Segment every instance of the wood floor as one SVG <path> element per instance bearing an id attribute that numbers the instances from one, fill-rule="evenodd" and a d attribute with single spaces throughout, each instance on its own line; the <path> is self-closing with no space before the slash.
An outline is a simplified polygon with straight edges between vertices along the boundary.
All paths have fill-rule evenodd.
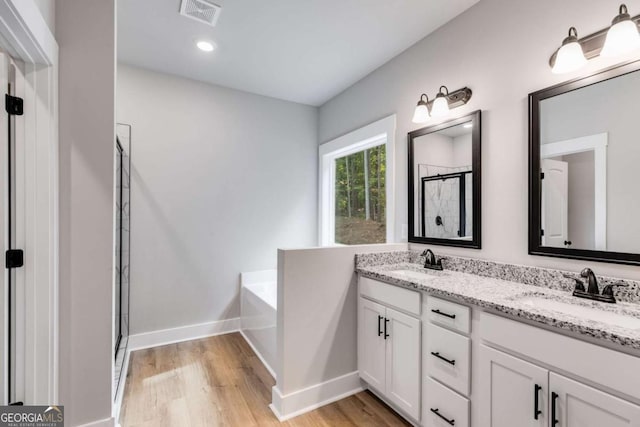
<path id="1" fill-rule="evenodd" d="M 259 426 L 289 426 L 293 427 L 338 426 L 405 426 L 409 425 L 369 392 L 365 391 L 280 424 L 268 407 L 271 400 L 271 388 L 276 383 L 240 334 L 234 333 L 225 335 L 133 352 L 131 356 L 120 420 L 122 427 L 161 427 L 236 426 L 240 427 Z"/>

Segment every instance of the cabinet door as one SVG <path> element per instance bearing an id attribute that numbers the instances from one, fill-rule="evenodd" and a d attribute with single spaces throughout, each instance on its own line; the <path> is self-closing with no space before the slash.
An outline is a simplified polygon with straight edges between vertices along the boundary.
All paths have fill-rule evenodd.
<path id="1" fill-rule="evenodd" d="M 549 384 L 551 404 L 551 418 L 555 410 L 555 424 L 551 421 L 552 426 L 571 427 L 635 427 L 640 426 L 640 407 L 631 403 L 557 374 L 551 372 Z"/>
<path id="2" fill-rule="evenodd" d="M 549 416 L 547 408 L 548 382 L 548 371 L 532 364 L 482 345 L 480 351 L 481 389 L 478 395 L 481 406 L 482 426 L 493 427 L 547 427 Z"/>
<path id="3" fill-rule="evenodd" d="M 403 314 L 387 307 L 387 330 L 388 334 L 386 352 L 386 377 L 387 381 L 386 394 L 387 398 L 410 416 L 416 420 L 420 420 L 421 384 L 421 324 L 420 320 Z"/>
<path id="4" fill-rule="evenodd" d="M 361 378 L 374 388 L 383 393 L 385 392 L 385 347 L 386 341 L 384 336 L 385 318 L 386 308 L 381 305 L 359 296 L 358 315 L 358 369 Z"/>

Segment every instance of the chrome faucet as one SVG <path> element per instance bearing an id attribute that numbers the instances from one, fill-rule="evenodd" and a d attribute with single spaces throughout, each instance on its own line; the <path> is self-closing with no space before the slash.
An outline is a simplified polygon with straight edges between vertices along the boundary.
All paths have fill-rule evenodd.
<path id="1" fill-rule="evenodd" d="M 437 270 L 443 270 L 442 260 L 437 258 L 431 249 L 427 249 L 420 255 L 425 257 L 425 261 L 424 268 L 428 269 Z"/>

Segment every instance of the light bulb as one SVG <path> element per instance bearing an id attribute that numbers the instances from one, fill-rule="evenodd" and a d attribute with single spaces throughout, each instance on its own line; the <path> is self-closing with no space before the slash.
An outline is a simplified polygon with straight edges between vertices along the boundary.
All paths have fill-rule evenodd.
<path id="1" fill-rule="evenodd" d="M 432 108 L 432 115 L 434 118 L 445 117 L 449 112 L 449 107 L 447 98 L 440 92 L 434 101 Z"/>
<path id="2" fill-rule="evenodd" d="M 418 123 L 418 124 L 427 122 L 430 116 L 429 111 L 427 106 L 428 98 L 426 94 L 422 94 L 419 102 L 418 102 L 414 112 L 413 119 L 412 118 L 413 123 Z"/>
<path id="3" fill-rule="evenodd" d="M 640 35 L 637 26 L 634 22 L 629 20 L 617 23 L 609 29 L 604 46 L 601 52 L 601 56 L 606 57 L 612 57 L 626 54 L 638 49 L 640 49 Z"/>
<path id="4" fill-rule="evenodd" d="M 575 27 L 571 27 L 567 38 L 565 38 L 560 49 L 557 51 L 555 62 L 552 68 L 552 73 L 559 74 L 568 73 L 576 70 L 586 65 L 587 61 L 581 45 L 578 40 L 577 31 Z"/>

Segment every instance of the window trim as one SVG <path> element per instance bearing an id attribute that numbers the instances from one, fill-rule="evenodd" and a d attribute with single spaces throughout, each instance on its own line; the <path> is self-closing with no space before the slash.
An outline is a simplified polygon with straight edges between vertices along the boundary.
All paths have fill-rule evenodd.
<path id="1" fill-rule="evenodd" d="M 384 144 L 386 152 L 386 164 L 385 179 L 386 201 L 385 207 L 386 225 L 386 243 L 393 243 L 395 239 L 395 150 L 396 115 L 393 114 L 363 127 L 320 145 L 319 150 L 319 212 L 318 241 L 320 246 L 336 246 L 335 239 L 335 160 L 345 156 Z"/>

